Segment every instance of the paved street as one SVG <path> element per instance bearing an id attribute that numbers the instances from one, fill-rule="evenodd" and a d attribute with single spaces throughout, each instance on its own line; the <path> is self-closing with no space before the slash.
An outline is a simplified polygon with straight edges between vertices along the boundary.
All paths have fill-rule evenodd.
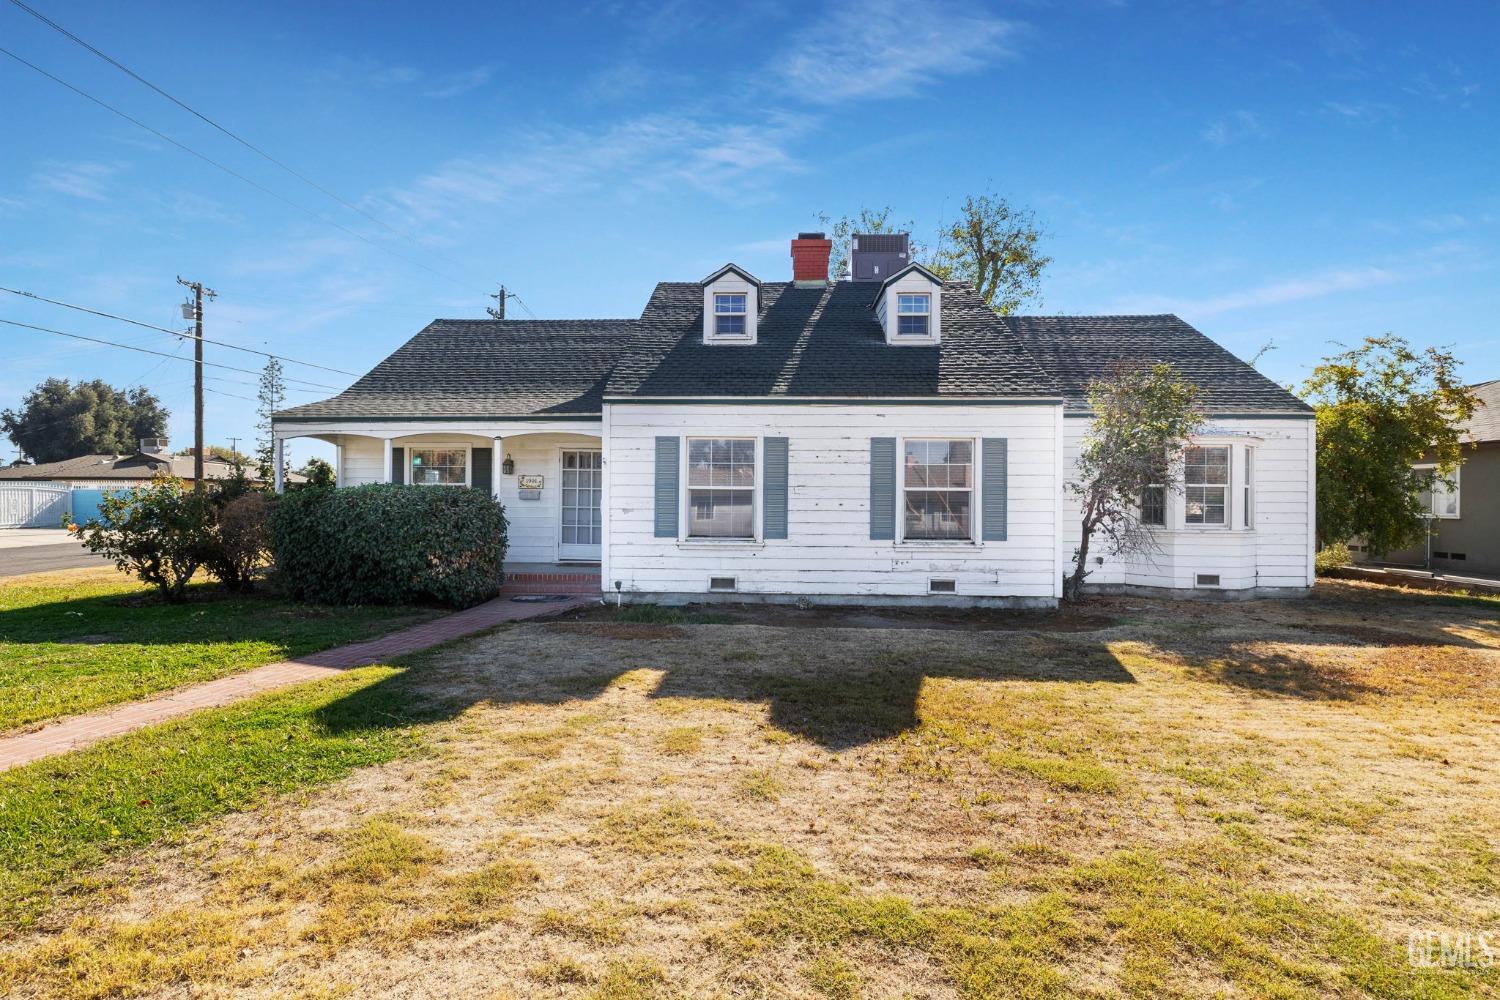
<path id="1" fill-rule="evenodd" d="M 0 548 L 0 578 L 65 569 L 96 566 L 107 564 L 107 560 L 75 544 L 70 546 L 47 545 L 13 548 Z"/>

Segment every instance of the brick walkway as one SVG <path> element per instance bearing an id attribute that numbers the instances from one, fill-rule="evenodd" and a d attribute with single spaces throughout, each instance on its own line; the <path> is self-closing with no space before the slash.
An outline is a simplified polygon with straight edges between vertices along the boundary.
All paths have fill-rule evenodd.
<path id="1" fill-rule="evenodd" d="M 203 709 L 226 705 L 268 691 L 334 675 L 346 669 L 381 662 L 488 629 L 498 624 L 555 614 L 586 605 L 599 598 L 571 596 L 566 600 L 541 603 L 515 603 L 505 594 L 484 604 L 372 640 L 327 650 L 295 660 L 278 662 L 155 697 L 59 720 L 36 730 L 0 738 L 0 771 L 58 754 L 87 747 L 94 743 Z"/>

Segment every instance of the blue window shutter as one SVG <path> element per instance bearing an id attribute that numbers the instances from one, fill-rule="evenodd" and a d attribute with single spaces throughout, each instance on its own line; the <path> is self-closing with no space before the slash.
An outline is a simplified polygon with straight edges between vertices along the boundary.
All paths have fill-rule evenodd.
<path id="1" fill-rule="evenodd" d="M 679 530 L 679 438 L 675 436 L 658 436 L 655 440 L 655 538 L 677 538 Z"/>
<path id="2" fill-rule="evenodd" d="M 896 453 L 896 438 L 870 438 L 870 540 L 895 540 Z"/>
<path id="3" fill-rule="evenodd" d="M 1008 512 L 1007 489 L 1008 474 L 1007 463 L 1007 438 L 982 438 L 982 473 L 983 481 L 981 486 L 982 520 L 982 541 L 1003 541 L 1007 539 L 1007 516 Z"/>
<path id="4" fill-rule="evenodd" d="M 401 484 L 405 482 L 405 449 L 401 447 L 392 447 L 392 483 Z"/>
<path id="5" fill-rule="evenodd" d="M 488 495 L 492 492 L 492 464 L 493 448 L 481 448 L 477 447 L 472 449 L 472 455 L 473 467 L 471 471 L 471 487 Z"/>
<path id="6" fill-rule="evenodd" d="M 788 458 L 789 440 L 785 437 L 769 437 L 764 439 L 763 506 L 763 537 L 767 539 L 786 539 L 788 535 Z"/>

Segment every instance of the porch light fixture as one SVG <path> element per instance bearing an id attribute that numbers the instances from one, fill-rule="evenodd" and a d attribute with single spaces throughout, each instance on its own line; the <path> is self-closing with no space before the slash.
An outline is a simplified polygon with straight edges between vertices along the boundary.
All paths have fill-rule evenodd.
<path id="1" fill-rule="evenodd" d="M 514 475 L 515 465 L 513 458 L 507 453 L 502 462 L 502 474 L 507 475 Z"/>

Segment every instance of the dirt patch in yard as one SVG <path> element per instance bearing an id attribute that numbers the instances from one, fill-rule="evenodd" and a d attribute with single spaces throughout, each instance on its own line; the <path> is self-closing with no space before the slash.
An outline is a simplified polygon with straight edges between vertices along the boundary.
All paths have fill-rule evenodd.
<path id="1" fill-rule="evenodd" d="M 182 841 L 111 866 L 92 890 L 48 915 L 41 928 L 0 948 L 0 972 L 21 996 L 785 997 L 1428 996 L 1494 995 L 1493 971 L 1428 972 L 1406 963 L 1407 934 L 1426 929 L 1500 931 L 1500 811 L 1496 623 L 1489 610 L 1389 600 L 1380 617 L 1405 633 L 1465 636 L 1464 645 L 1375 647 L 1348 634 L 1373 607 L 1360 600 L 1199 606 L 1122 599 L 1013 627 L 938 626 L 849 624 L 849 619 L 649 625 L 593 615 L 573 624 L 516 624 L 417 661 L 405 683 L 453 708 L 427 731 L 431 756 L 367 769 L 336 785 L 216 822 Z"/>
<path id="2" fill-rule="evenodd" d="M 1124 603 L 1101 598 L 1084 606 L 1058 609 L 910 608 L 732 603 L 690 604 L 667 610 L 686 619 L 706 619 L 715 623 L 764 625 L 792 628 L 842 628 L 1007 631 L 1089 632 L 1113 627 L 1131 615 Z M 575 613 L 580 620 L 612 621 L 617 612 L 611 605 L 599 605 Z"/>

